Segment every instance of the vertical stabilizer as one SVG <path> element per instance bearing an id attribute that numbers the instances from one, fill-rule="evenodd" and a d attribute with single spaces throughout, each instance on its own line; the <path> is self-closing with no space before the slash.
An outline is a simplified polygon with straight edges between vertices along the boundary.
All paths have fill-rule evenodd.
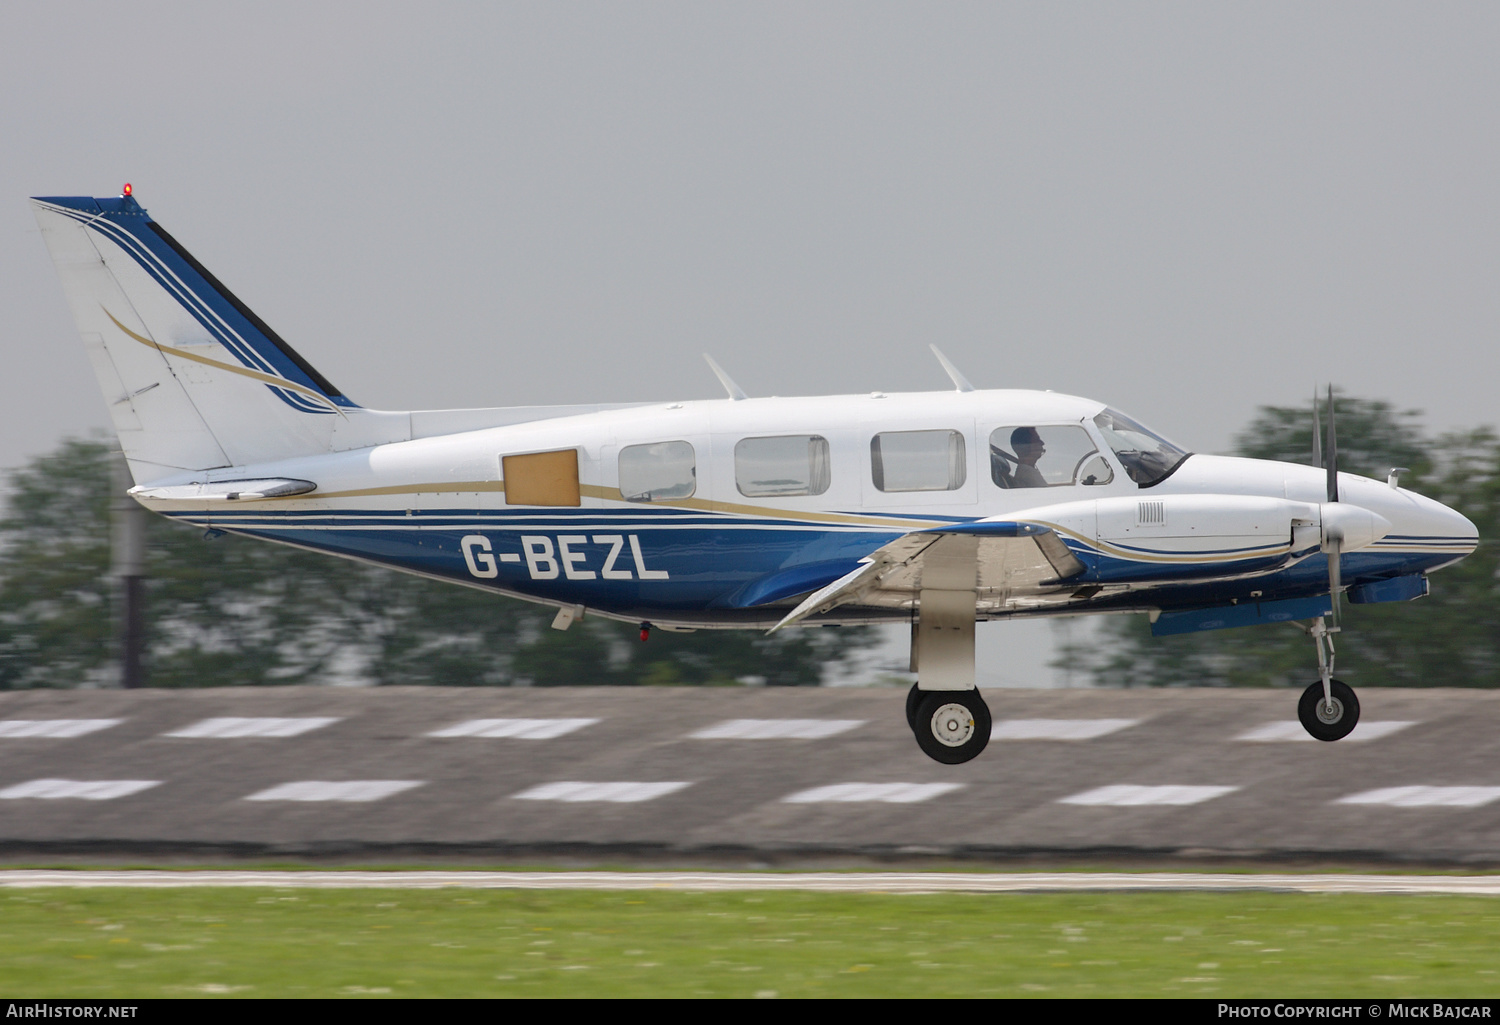
<path id="1" fill-rule="evenodd" d="M 249 464 L 329 451 L 337 424 L 360 409 L 338 392 L 127 196 L 112 198 L 62 197 L 31 200 L 135 480 L 142 483 L 190 471 Z"/>

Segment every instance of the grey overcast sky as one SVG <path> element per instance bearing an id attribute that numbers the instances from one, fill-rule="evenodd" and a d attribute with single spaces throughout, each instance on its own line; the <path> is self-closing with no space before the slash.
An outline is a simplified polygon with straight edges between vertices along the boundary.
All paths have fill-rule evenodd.
<path id="1" fill-rule="evenodd" d="M 12 466 L 107 421 L 25 196 L 116 193 L 127 179 L 151 213 L 332 381 L 368 407 L 424 408 L 721 396 L 699 353 L 710 351 L 752 395 L 947 388 L 925 344 L 937 342 L 978 386 L 1051 388 L 1109 401 L 1196 450 L 1224 450 L 1258 405 L 1306 403 L 1316 381 L 1423 410 L 1434 429 L 1494 423 L 1495 340 L 1500 323 L 1500 6 L 1492 3 L 712 3 L 291 3 L 7 2 L 0 6 L 0 329 L 7 361 L 0 466 Z"/>

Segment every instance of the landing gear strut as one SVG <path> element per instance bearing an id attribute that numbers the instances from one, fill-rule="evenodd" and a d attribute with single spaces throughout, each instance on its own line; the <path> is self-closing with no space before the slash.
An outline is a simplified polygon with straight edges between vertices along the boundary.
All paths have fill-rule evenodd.
<path id="1" fill-rule="evenodd" d="M 1322 741 L 1336 741 L 1348 735 L 1356 727 L 1360 713 L 1360 706 L 1354 691 L 1344 683 L 1332 677 L 1335 655 L 1332 632 L 1322 616 L 1303 629 L 1313 638 L 1317 650 L 1320 679 L 1305 690 L 1298 704 L 1299 721 L 1311 736 Z"/>
<path id="2" fill-rule="evenodd" d="M 911 669 L 919 674 L 920 681 L 909 690 L 906 703 L 906 718 L 922 751 L 934 760 L 946 764 L 959 764 L 975 758 L 987 745 L 991 731 L 991 714 L 975 686 L 974 590 L 954 588 L 950 590 L 927 587 L 921 591 L 920 618 L 913 624 Z"/>

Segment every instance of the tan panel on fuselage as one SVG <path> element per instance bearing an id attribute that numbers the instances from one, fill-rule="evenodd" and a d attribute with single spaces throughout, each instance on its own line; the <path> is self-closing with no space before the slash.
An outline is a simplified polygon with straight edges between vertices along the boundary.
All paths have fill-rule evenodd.
<path id="1" fill-rule="evenodd" d="M 566 450 L 502 457 L 502 466 L 506 505 L 557 506 L 581 506 L 577 449 Z"/>

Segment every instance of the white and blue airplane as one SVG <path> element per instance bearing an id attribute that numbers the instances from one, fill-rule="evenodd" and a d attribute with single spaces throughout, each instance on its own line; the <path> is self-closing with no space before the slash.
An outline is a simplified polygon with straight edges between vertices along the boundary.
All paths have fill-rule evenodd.
<path id="1" fill-rule="evenodd" d="M 127 189 L 117 198 L 51 197 L 32 201 L 136 485 L 128 492 L 145 507 L 177 521 L 339 555 L 557 607 L 557 629 L 589 614 L 670 630 L 803 628 L 847 624 L 910 623 L 913 685 L 907 718 L 924 753 L 949 765 L 973 759 L 989 741 L 990 713 L 975 686 L 975 621 L 1026 616 L 1147 612 L 1157 635 L 1275 622 L 1295 622 L 1314 638 L 1320 673 L 1299 701 L 1299 719 L 1315 738 L 1335 741 L 1353 730 L 1360 710 L 1353 690 L 1331 676 L 1340 594 L 1357 603 L 1405 601 L 1428 593 L 1428 575 L 1474 550 L 1477 528 L 1461 514 L 1398 485 L 1339 472 L 1330 392 L 1326 468 L 1191 453 L 1099 401 L 1048 392 L 976 389 L 938 352 L 955 391 L 750 399 L 710 360 L 730 397 L 712 401 L 391 412 L 362 408 L 339 391 L 145 213 Z"/>

